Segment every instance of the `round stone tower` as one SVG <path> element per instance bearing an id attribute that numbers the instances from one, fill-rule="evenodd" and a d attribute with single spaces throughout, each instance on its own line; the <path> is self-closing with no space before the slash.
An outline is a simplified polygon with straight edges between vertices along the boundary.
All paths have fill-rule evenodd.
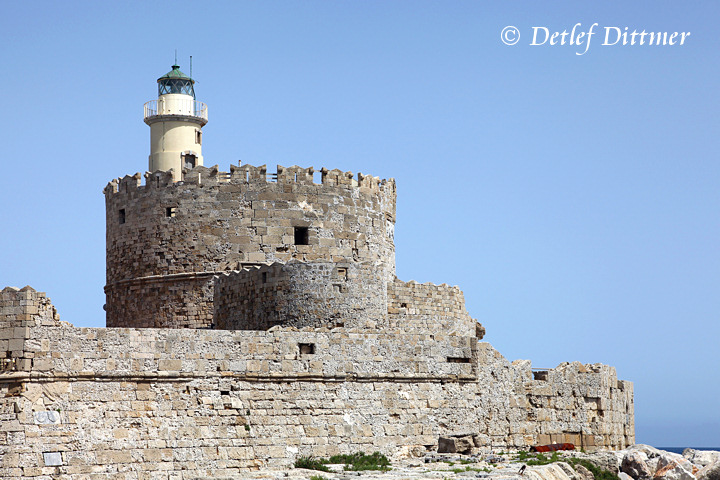
<path id="1" fill-rule="evenodd" d="M 144 107 L 144 121 L 151 127 L 151 150 L 149 158 L 149 172 L 173 170 L 173 180 L 181 180 L 183 167 L 190 169 L 203 164 L 202 149 L 202 127 L 208 122 L 207 107 L 204 103 L 196 101 L 194 87 L 195 80 L 180 71 L 179 65 L 173 65 L 171 71 L 158 79 L 158 99 L 147 102 Z"/>
<path id="2" fill-rule="evenodd" d="M 143 186 L 141 173 L 111 181 L 105 189 L 107 246 L 106 323 L 108 327 L 204 328 L 213 324 L 215 275 L 273 262 L 331 262 L 344 265 L 349 282 L 382 283 L 373 287 L 382 293 L 395 277 L 394 227 L 396 194 L 394 181 L 360 174 L 322 169 L 316 184 L 313 168 L 287 167 L 278 166 L 276 173 L 268 173 L 265 166 L 233 165 L 228 173 L 201 166 L 184 172 L 182 181 L 174 181 L 171 172 L 146 173 Z"/>

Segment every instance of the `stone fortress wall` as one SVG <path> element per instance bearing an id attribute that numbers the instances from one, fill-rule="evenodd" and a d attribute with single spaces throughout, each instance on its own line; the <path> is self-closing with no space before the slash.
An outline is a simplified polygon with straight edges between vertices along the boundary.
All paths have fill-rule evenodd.
<path id="1" fill-rule="evenodd" d="M 634 443 L 633 383 L 618 380 L 614 368 L 598 364 L 567 363 L 550 370 L 533 370 L 529 361 L 509 362 L 482 339 L 485 329 L 468 315 L 460 288 L 396 279 L 394 259 L 395 181 L 323 169 L 316 185 L 313 169 L 279 167 L 270 177 L 265 168 L 244 165 L 220 173 L 216 167 L 184 170 L 181 182 L 173 182 L 172 172 L 146 173 L 144 186 L 140 174 L 113 181 L 104 189 L 107 211 L 107 328 L 78 328 L 61 321 L 46 295 L 29 288 L 4 288 L 0 297 L 0 478 L 127 479 L 242 478 L 243 470 L 292 464 L 299 456 L 319 456 L 377 450 L 394 457 L 437 451 L 440 436 L 472 436 L 475 448 L 517 449 L 552 442 L 572 442 L 586 449 L 622 448 Z"/>
<path id="2" fill-rule="evenodd" d="M 220 272 L 241 269 L 243 265 L 295 261 L 369 262 L 380 265 L 388 282 L 394 279 L 395 182 L 361 174 L 323 169 L 319 172 L 319 183 L 314 183 L 315 171 L 311 168 L 277 166 L 276 174 L 268 174 L 267 167 L 232 166 L 229 173 L 202 166 L 183 172 L 183 181 L 173 182 L 172 172 L 145 173 L 145 186 L 140 173 L 111 181 L 104 190 L 106 201 L 107 248 L 106 323 L 108 327 L 137 327 L 204 328 L 212 324 L 213 276 Z"/>
<path id="3" fill-rule="evenodd" d="M 0 478 L 28 478 L 97 479 L 154 479 L 241 478 L 243 470 L 290 464 L 300 456 L 379 450 L 391 456 L 417 455 L 437 448 L 439 436 L 462 432 L 473 435 L 477 446 L 507 449 L 554 441 L 570 441 L 590 450 L 600 447 L 621 448 L 634 443 L 632 383 L 618 380 L 612 366 L 569 363 L 547 371 L 533 373 L 529 361 L 508 362 L 488 344 L 466 334 L 438 329 L 389 334 L 379 329 L 275 326 L 268 331 L 134 328 L 77 328 L 60 320 L 46 295 L 27 287 L 20 290 L 9 287 L 0 292 L 0 352 L 6 352 L 0 379 Z"/>

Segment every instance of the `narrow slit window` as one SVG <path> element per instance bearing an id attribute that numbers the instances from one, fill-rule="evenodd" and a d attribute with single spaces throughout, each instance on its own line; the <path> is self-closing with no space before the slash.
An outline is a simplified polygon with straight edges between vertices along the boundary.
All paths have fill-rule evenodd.
<path id="1" fill-rule="evenodd" d="M 202 131 L 200 130 L 196 130 L 196 144 L 202 145 Z"/>
<path id="2" fill-rule="evenodd" d="M 447 357 L 447 362 L 450 363 L 470 363 L 470 358 L 462 357 Z"/>
<path id="3" fill-rule="evenodd" d="M 119 217 L 118 215 L 119 222 L 120 224 L 124 224 L 126 221 L 126 213 L 125 209 L 120 209 L 119 212 Z"/>
<path id="4" fill-rule="evenodd" d="M 267 283 L 267 272 L 262 272 L 262 283 Z"/>
<path id="5" fill-rule="evenodd" d="M 294 245 L 309 245 L 309 227 L 294 227 Z"/>
<path id="6" fill-rule="evenodd" d="M 175 217 L 176 213 L 176 207 L 166 207 L 166 217 L 171 218 L 171 217 Z"/>

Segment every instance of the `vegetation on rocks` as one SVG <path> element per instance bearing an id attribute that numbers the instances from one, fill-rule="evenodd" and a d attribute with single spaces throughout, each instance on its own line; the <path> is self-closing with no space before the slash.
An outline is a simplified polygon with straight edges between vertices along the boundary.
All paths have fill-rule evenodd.
<path id="1" fill-rule="evenodd" d="M 487 467 L 479 468 L 475 467 L 467 466 L 463 468 L 455 468 L 451 470 L 454 473 L 471 472 L 483 472 L 488 473 L 492 470 L 491 469 Z"/>
<path id="2" fill-rule="evenodd" d="M 293 465 L 297 468 L 301 468 L 329 472 L 329 468 L 324 464 L 329 462 L 325 459 L 321 459 L 315 458 L 311 456 L 305 456 L 297 459 Z"/>
<path id="3" fill-rule="evenodd" d="M 601 468 L 586 459 L 574 458 L 565 458 L 560 456 L 559 452 L 555 452 L 549 457 L 541 453 L 535 454 L 523 451 L 520 451 L 516 460 L 524 463 L 529 466 L 545 465 L 562 461 L 570 463 L 572 466 L 581 465 L 589 470 L 593 475 L 596 480 L 619 480 L 619 477 L 612 472 Z"/>
<path id="4" fill-rule="evenodd" d="M 349 471 L 361 471 L 374 470 L 385 471 L 390 469 L 390 462 L 386 456 L 378 452 L 375 452 L 369 455 L 361 452 L 351 454 L 335 455 L 328 459 L 311 457 L 301 457 L 296 460 L 294 464 L 296 468 L 303 468 L 329 472 L 328 464 L 345 464 L 344 470 Z"/>
<path id="5" fill-rule="evenodd" d="M 390 462 L 386 456 L 378 452 L 375 452 L 369 455 L 362 452 L 358 452 L 350 455 L 339 455 L 333 456 L 329 459 L 329 463 L 346 463 L 345 470 L 353 471 L 376 470 L 390 470 Z"/>
<path id="6" fill-rule="evenodd" d="M 587 460 L 578 458 L 571 458 L 567 459 L 573 466 L 577 465 L 581 465 L 588 469 L 593 475 L 596 480 L 619 480 L 618 476 L 611 472 L 600 468 L 591 462 Z"/>
<path id="7" fill-rule="evenodd" d="M 530 466 L 545 465 L 556 462 L 564 460 L 565 459 L 561 459 L 557 451 L 552 453 L 551 457 L 548 457 L 541 453 L 536 454 L 532 454 L 524 451 L 519 451 L 517 460 L 524 462 L 526 465 Z"/>

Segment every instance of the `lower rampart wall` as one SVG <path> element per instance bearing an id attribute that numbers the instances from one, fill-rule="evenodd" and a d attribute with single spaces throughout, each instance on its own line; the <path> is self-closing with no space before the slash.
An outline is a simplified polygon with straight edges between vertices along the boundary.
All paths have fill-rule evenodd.
<path id="1" fill-rule="evenodd" d="M 547 372 L 546 380 L 534 380 L 528 361 L 511 364 L 487 343 L 446 333 L 391 335 L 344 328 L 295 330 L 275 327 L 266 332 L 175 329 L 127 329 L 77 328 L 46 315 L 28 313 L 45 295 L 25 290 L 26 314 L 19 305 L 0 320 L 0 337 L 23 347 L 11 353 L 30 362 L 18 363 L 0 374 L 0 477 L 10 479 L 45 477 L 68 479 L 182 479 L 242 477 L 242 470 L 292 464 L 297 457 L 379 450 L 391 456 L 418 455 L 437 448 L 439 435 L 470 431 L 482 448 L 524 448 L 545 439 L 581 435 L 586 447 L 622 447 L 633 442 L 632 384 L 618 381 L 613 368 L 596 365 L 567 364 Z M 7 298 L 22 293 L 3 291 L 0 313 Z M 26 319 L 19 331 L 17 314 Z"/>
<path id="2" fill-rule="evenodd" d="M 421 331 L 426 332 L 441 331 L 455 335 L 466 336 L 476 336 L 476 320 L 472 319 L 467 311 L 463 293 L 458 286 L 438 285 L 428 283 L 420 284 L 414 281 L 404 282 L 395 277 L 394 282 L 388 282 L 388 329 L 400 328 L 406 331 Z"/>

